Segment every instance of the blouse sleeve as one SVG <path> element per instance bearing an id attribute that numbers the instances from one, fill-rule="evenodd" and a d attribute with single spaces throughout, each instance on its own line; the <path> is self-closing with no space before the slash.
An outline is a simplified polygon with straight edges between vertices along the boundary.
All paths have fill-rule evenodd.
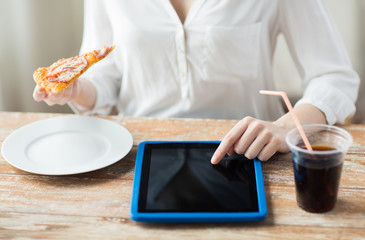
<path id="1" fill-rule="evenodd" d="M 329 124 L 343 123 L 345 119 L 351 116 L 355 113 L 355 102 L 357 97 L 360 80 L 358 74 L 354 71 L 339 34 L 337 30 L 326 12 L 322 3 L 318 0 L 284 0 L 280 3 L 279 18 L 281 31 L 286 39 L 289 49 L 301 75 L 305 89 L 303 96 L 296 104 L 308 103 L 313 105 L 320 109 L 325 115 Z"/>
<path id="2" fill-rule="evenodd" d="M 121 81 L 121 74 L 116 65 L 114 54 L 117 50 L 118 46 L 104 59 L 94 65 L 86 72 L 81 76 L 88 80 L 95 86 L 97 93 L 97 97 L 94 109 L 89 111 L 71 102 L 70 106 L 75 112 L 83 114 L 109 114 L 113 106 L 116 104 Z M 96 49 L 100 49 L 104 47 L 113 45 L 113 35 L 112 28 L 108 11 L 107 1 L 92 0 L 84 1 L 84 28 L 82 44 L 80 53 L 90 52 Z"/>

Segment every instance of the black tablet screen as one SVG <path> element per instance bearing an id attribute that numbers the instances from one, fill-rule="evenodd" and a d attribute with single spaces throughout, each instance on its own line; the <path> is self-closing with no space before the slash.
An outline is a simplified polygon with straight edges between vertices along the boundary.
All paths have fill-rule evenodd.
<path id="1" fill-rule="evenodd" d="M 138 210 L 141 212 L 253 212 L 258 210 L 254 164 L 252 160 L 249 160 L 240 155 L 227 156 L 217 165 L 211 165 L 210 160 L 215 150 L 219 145 L 216 143 L 163 143 L 161 144 L 146 144 L 143 160 L 141 181 Z"/>

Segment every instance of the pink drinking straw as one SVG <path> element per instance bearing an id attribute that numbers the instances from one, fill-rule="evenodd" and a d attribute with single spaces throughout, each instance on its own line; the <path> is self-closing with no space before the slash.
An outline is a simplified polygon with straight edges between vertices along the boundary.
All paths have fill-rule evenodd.
<path id="1" fill-rule="evenodd" d="M 282 97 L 292 117 L 301 136 L 303 140 L 306 147 L 309 151 L 313 151 L 308 139 L 305 134 L 303 129 L 295 113 L 287 95 L 284 91 L 274 91 L 264 90 L 260 90 L 261 95 L 262 94 L 273 95 L 277 95 Z"/>

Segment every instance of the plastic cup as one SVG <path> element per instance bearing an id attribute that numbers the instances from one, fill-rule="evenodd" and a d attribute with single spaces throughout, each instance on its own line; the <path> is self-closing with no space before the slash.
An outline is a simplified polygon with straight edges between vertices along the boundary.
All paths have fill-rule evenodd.
<path id="1" fill-rule="evenodd" d="M 292 155 L 293 166 L 296 190 L 296 197 L 298 206 L 307 212 L 320 213 L 329 211 L 334 208 L 337 198 L 344 158 L 353 140 L 351 135 L 346 131 L 338 127 L 321 124 L 311 124 L 302 126 L 305 133 L 314 151 L 308 151 L 303 142 L 302 138 L 297 129 L 292 129 L 286 136 L 286 141 L 291 151 Z"/>

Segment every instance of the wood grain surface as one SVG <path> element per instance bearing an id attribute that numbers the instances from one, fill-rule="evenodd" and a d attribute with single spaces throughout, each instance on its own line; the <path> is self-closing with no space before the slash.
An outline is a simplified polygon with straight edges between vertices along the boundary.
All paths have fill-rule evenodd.
<path id="1" fill-rule="evenodd" d="M 139 142 L 149 140 L 219 140 L 235 125 L 236 121 L 224 120 L 191 119 L 123 118 L 115 116 L 104 117 L 127 128 L 133 136 L 133 148 L 127 156 L 113 165 L 99 170 L 86 173 L 66 176 L 54 176 L 38 175 L 19 170 L 11 166 L 1 154 L 0 159 L 0 239 L 365 239 L 365 125 L 347 125 L 341 126 L 352 134 L 354 141 L 345 160 L 337 203 L 335 209 L 325 214 L 311 214 L 300 209 L 296 203 L 293 173 L 290 154 L 278 154 L 268 161 L 263 163 L 263 171 L 268 214 L 264 221 L 255 223 L 172 224 L 150 223 L 137 223 L 129 219 L 131 191 L 132 187 L 136 152 Z M 0 112 L 0 145 L 6 137 L 18 128 L 38 120 L 66 115 L 64 114 Z"/>

